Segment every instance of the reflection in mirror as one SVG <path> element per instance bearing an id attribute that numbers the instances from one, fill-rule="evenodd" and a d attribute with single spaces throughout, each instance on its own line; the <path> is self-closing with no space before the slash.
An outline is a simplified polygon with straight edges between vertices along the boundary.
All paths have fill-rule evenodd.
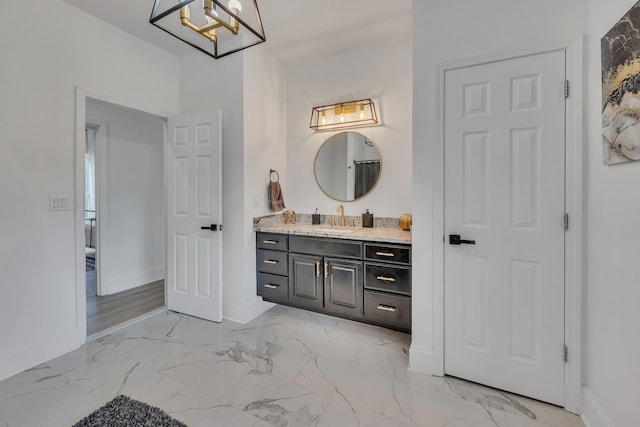
<path id="1" fill-rule="evenodd" d="M 341 201 L 354 201 L 370 192 L 378 182 L 381 172 L 381 157 L 377 146 L 363 135 L 356 132 L 343 132 L 332 136 L 325 141 L 318 151 L 315 161 L 315 175 L 317 183 L 324 193 L 334 199 Z"/>

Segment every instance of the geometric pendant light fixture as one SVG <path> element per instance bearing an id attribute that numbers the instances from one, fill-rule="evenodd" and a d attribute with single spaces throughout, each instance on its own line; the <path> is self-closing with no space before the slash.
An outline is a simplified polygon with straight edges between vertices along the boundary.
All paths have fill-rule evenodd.
<path id="1" fill-rule="evenodd" d="M 364 99 L 360 100 L 344 102 L 333 104 L 314 107 L 312 109 L 310 124 L 310 128 L 316 131 L 324 131 L 374 125 L 378 124 L 378 118 L 373 100 L 369 99 Z"/>
<path id="2" fill-rule="evenodd" d="M 262 23 L 256 0 L 155 0 L 149 22 L 195 48 L 217 59 L 233 53 L 266 41 Z"/>

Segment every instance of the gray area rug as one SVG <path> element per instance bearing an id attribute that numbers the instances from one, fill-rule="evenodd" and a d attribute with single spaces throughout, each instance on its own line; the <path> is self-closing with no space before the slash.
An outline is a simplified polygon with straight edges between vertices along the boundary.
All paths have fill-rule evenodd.
<path id="1" fill-rule="evenodd" d="M 135 400 L 123 395 L 120 395 L 115 398 L 74 425 L 73 427 L 187 427 L 185 424 L 170 417 L 160 409 Z"/>

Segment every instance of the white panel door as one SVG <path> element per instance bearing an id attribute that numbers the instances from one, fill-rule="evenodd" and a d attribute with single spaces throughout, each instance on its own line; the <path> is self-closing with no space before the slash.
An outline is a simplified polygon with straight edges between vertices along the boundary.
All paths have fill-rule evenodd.
<path id="1" fill-rule="evenodd" d="M 220 232 L 222 215 L 221 112 L 177 117 L 168 120 L 167 163 L 168 212 L 167 253 L 167 303 L 168 309 L 217 322 L 222 321 L 222 291 L 221 287 L 222 269 L 222 236 Z"/>
<path id="2" fill-rule="evenodd" d="M 564 404 L 564 242 L 565 54 L 559 51 L 447 71 L 445 79 L 445 373 L 560 405 Z M 451 242 L 451 235 L 459 235 L 462 243 Z"/>

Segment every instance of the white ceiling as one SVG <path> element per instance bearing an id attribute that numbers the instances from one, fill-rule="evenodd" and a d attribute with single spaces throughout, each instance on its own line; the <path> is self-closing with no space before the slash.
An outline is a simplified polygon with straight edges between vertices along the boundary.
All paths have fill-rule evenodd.
<path id="1" fill-rule="evenodd" d="M 257 0 L 261 14 L 267 41 L 262 47 L 285 63 L 298 62 L 346 51 L 390 38 L 396 38 L 410 34 L 411 28 L 411 0 Z M 63 0 L 66 2 L 121 29 L 161 48 L 180 56 L 193 52 L 193 48 L 148 23 L 154 0 Z"/>

